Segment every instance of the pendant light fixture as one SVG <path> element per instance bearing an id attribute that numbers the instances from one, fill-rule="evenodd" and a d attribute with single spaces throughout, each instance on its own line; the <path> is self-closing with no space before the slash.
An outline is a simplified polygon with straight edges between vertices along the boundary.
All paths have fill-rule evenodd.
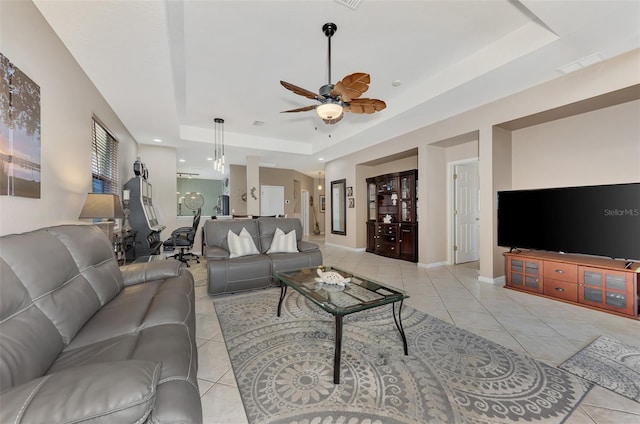
<path id="1" fill-rule="evenodd" d="M 322 189 L 321 170 L 319 173 L 318 190 L 321 191 Z"/>
<path id="2" fill-rule="evenodd" d="M 215 131 L 214 136 L 214 169 L 219 172 L 224 173 L 225 163 L 224 140 L 224 119 L 220 118 L 214 118 L 214 127 Z"/>

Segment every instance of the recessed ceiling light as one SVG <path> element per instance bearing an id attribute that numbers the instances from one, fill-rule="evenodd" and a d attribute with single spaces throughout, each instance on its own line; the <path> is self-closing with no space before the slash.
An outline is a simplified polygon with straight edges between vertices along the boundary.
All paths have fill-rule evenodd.
<path id="1" fill-rule="evenodd" d="M 207 157 L 208 162 L 209 161 L 212 161 L 214 159 L 211 157 Z"/>
<path id="2" fill-rule="evenodd" d="M 353 10 L 356 10 L 358 7 L 361 1 L 362 0 L 335 0 L 336 2 Z"/>
<path id="3" fill-rule="evenodd" d="M 187 161 L 184 159 L 179 159 L 179 162 L 183 163 Z"/>
<path id="4" fill-rule="evenodd" d="M 595 54 L 590 55 L 579 60 L 578 59 L 578 63 L 584 67 L 597 63 L 603 60 L 602 56 L 597 53 L 593 53 Z"/>
<path id="5" fill-rule="evenodd" d="M 403 81 L 395 79 L 397 80 L 392 81 L 392 86 L 394 87 L 398 87 L 403 84 L 402 83 L 402 82 Z"/>
<path id="6" fill-rule="evenodd" d="M 321 157 L 317 159 L 320 161 L 324 161 L 324 159 L 325 158 Z"/>
<path id="7" fill-rule="evenodd" d="M 575 62 L 563 66 L 558 68 L 557 67 L 557 71 L 561 73 L 566 74 L 576 71 L 582 68 L 582 66 Z"/>
<path id="8" fill-rule="evenodd" d="M 154 143 L 155 142 L 161 143 L 162 141 L 161 139 L 157 138 L 153 139 Z"/>
<path id="9" fill-rule="evenodd" d="M 593 54 L 585 57 L 555 69 L 559 72 L 565 74 L 576 71 L 583 68 L 599 62 L 603 60 L 602 56 L 598 53 Z"/>

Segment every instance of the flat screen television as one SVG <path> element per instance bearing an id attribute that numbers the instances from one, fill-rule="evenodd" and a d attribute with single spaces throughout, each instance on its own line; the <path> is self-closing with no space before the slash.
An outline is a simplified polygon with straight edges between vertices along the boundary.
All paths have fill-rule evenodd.
<path id="1" fill-rule="evenodd" d="M 498 245 L 504 247 L 601 256 L 617 259 L 632 260 L 640 260 L 640 183 L 541 189 L 502 191 L 498 192 Z"/>

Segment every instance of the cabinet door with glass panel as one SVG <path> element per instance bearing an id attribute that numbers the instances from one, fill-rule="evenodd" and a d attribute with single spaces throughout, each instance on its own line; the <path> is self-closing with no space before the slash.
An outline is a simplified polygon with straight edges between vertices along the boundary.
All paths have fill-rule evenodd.
<path id="1" fill-rule="evenodd" d="M 524 258 L 515 258 L 510 254 L 506 254 L 507 258 L 507 285 L 510 286 L 539 293 L 544 293 L 543 276 L 543 262 L 540 260 L 523 257 Z"/>
<path id="2" fill-rule="evenodd" d="M 389 175 L 378 179 L 377 186 L 377 222 L 394 223 L 398 222 L 398 177 L 393 175 Z"/>
<path id="3" fill-rule="evenodd" d="M 594 306 L 630 315 L 636 315 L 634 308 L 636 295 L 633 291 L 633 279 L 635 275 L 631 273 L 583 266 L 579 266 L 579 302 L 585 304 Z"/>
<path id="4" fill-rule="evenodd" d="M 376 221 L 377 215 L 377 207 L 376 203 L 377 197 L 377 187 L 375 182 L 368 179 L 367 181 L 368 187 L 367 192 L 368 198 L 367 196 L 368 206 L 368 221 Z"/>
<path id="5" fill-rule="evenodd" d="M 416 179 L 416 171 L 408 171 L 400 175 L 400 222 L 415 222 L 415 199 L 416 189 L 415 185 Z"/>

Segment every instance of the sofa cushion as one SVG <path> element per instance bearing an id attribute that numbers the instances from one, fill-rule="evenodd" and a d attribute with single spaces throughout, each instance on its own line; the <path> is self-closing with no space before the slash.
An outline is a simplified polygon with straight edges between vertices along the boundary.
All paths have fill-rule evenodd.
<path id="1" fill-rule="evenodd" d="M 110 362 L 78 367 L 32 380 L 3 393 L 3 406 L 0 410 L 0 422 L 65 423 L 93 422 L 98 423 L 113 423 L 117 422 L 142 423 L 150 415 L 155 402 L 156 389 L 160 375 L 161 363 L 147 361 L 127 360 L 116 362 Z"/>
<path id="2" fill-rule="evenodd" d="M 204 225 L 205 241 L 207 246 L 216 246 L 228 251 L 229 249 L 227 238 L 229 229 L 235 234 L 239 234 L 244 227 L 251 235 L 255 245 L 261 251 L 260 241 L 258 235 L 258 227 L 257 220 L 225 220 L 213 219 L 211 220 L 206 220 Z"/>
<path id="3" fill-rule="evenodd" d="M 184 269 L 180 276 L 163 279 L 149 281 L 143 284 L 138 284 L 125 287 L 117 297 L 99 311 L 94 316 L 77 335 L 65 350 L 74 349 L 126 334 L 139 332 L 143 329 L 155 326 L 173 323 L 181 324 L 187 321 L 194 308 L 191 299 L 193 295 L 193 276 Z"/>
<path id="4" fill-rule="evenodd" d="M 272 270 L 274 277 L 277 272 L 290 271 L 310 267 L 314 267 L 322 264 L 322 255 L 320 250 L 315 250 L 317 251 L 293 253 L 276 253 L 268 255 L 272 262 Z"/>
<path id="5" fill-rule="evenodd" d="M 300 220 L 296 218 L 260 218 L 256 220 L 259 227 L 259 234 L 260 242 L 258 247 L 262 253 L 266 253 L 272 243 L 273 238 L 277 228 L 281 229 L 284 233 L 288 233 L 295 229 L 296 233 L 296 242 L 300 241 L 302 238 L 302 225 Z"/>
<path id="6" fill-rule="evenodd" d="M 255 255 L 260 253 L 256 247 L 253 241 L 252 237 L 247 230 L 243 227 L 239 235 L 237 235 L 230 230 L 228 231 L 227 240 L 230 254 L 230 258 L 233 258 L 251 255 Z"/>
<path id="7" fill-rule="evenodd" d="M 3 236 L 0 245 L 1 272 L 0 285 L 0 316 L 0 389 L 23 383 L 44 373 L 62 350 L 93 315 L 107 302 L 118 294 L 123 284 L 121 274 L 113 254 L 112 247 L 102 231 L 95 226 L 83 225 L 64 225 L 37 230 L 27 233 Z"/>
<path id="8" fill-rule="evenodd" d="M 297 246 L 296 235 L 296 231 L 292 230 L 287 234 L 279 228 L 277 228 L 274 234 L 274 236 L 269 249 L 268 249 L 267 253 L 291 253 L 298 252 Z"/>
<path id="9" fill-rule="evenodd" d="M 31 300 L 26 289 L 20 282 L 14 272 L 4 260 L 0 259 L 0 391 L 26 382 L 44 374 L 64 347 L 62 337 L 53 324 L 47 317 Z"/>
<path id="10" fill-rule="evenodd" d="M 208 280 L 208 294 L 213 295 L 237 292 L 252 289 L 270 287 L 272 280 L 272 266 L 271 259 L 266 255 L 261 254 L 259 255 L 248 256 L 223 260 L 207 260 Z"/>

